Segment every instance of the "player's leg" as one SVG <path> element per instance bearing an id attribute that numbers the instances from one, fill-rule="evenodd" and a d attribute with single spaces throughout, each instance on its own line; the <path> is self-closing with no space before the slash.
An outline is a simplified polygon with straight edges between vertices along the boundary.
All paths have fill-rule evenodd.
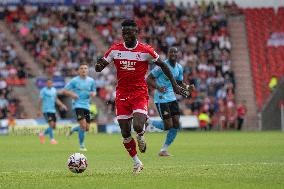
<path id="1" fill-rule="evenodd" d="M 144 135 L 146 128 L 146 122 L 148 118 L 147 113 L 148 115 L 148 96 L 147 92 L 144 94 L 142 94 L 138 95 L 130 100 L 131 108 L 133 115 L 133 128 L 136 133 L 137 141 L 139 149 L 139 150 L 141 153 L 145 153 L 146 149 L 146 143 Z"/>
<path id="2" fill-rule="evenodd" d="M 48 127 L 48 128 L 44 130 L 44 132 L 39 134 L 40 139 L 40 143 L 43 144 L 45 143 L 45 137 L 43 136 L 48 135 L 49 135 L 51 141 L 54 141 L 53 128 L 55 128 L 55 123 L 56 119 L 55 114 L 53 116 L 53 113 L 44 113 L 44 117 L 49 126 Z M 51 143 L 57 143 L 55 142 L 57 141 L 53 142 Z"/>
<path id="3" fill-rule="evenodd" d="M 77 116 L 77 120 L 79 124 L 78 135 L 80 147 L 81 152 L 82 151 L 86 151 L 87 149 L 85 147 L 84 141 L 85 137 L 85 133 L 87 128 L 87 122 L 85 116 L 85 111 L 87 111 L 87 110 L 80 108 L 76 108 L 75 111 Z"/>
<path id="4" fill-rule="evenodd" d="M 89 110 L 84 109 L 84 119 L 82 119 L 82 123 L 80 123 L 79 133 L 79 137 L 80 149 L 82 151 L 87 151 L 86 146 L 85 148 L 85 143 L 84 143 L 86 132 L 90 131 L 89 130 L 90 120 L 90 114 Z"/>
<path id="5" fill-rule="evenodd" d="M 77 125 L 77 126 L 72 127 L 70 131 L 66 133 L 68 134 L 66 134 L 68 138 L 70 136 L 75 132 L 79 132 L 80 126 L 81 125 Z"/>
<path id="6" fill-rule="evenodd" d="M 132 159 L 133 159 L 134 163 L 133 173 L 138 173 L 143 169 L 143 165 L 141 161 L 139 159 L 137 155 L 136 147 L 136 143 L 134 139 L 131 135 L 132 115 L 132 110 L 131 105 L 129 101 L 129 98 L 124 98 L 120 95 L 117 95 L 116 102 L 115 100 L 116 106 L 116 113 L 118 122 L 121 129 L 121 133 L 123 138 L 123 144 L 125 148 L 128 152 Z M 126 99 L 128 100 L 123 100 Z"/>
<path id="7" fill-rule="evenodd" d="M 129 154 L 132 158 L 134 162 L 133 173 L 138 173 L 143 169 L 143 165 L 141 161 L 139 160 L 136 149 L 136 143 L 134 139 L 131 135 L 131 130 L 132 120 L 131 118 L 129 119 L 118 119 L 119 125 L 121 129 L 121 133 L 123 138 L 123 144 L 126 150 L 127 150 Z"/>
<path id="8" fill-rule="evenodd" d="M 69 137 L 74 133 L 77 132 L 79 133 L 80 127 L 80 123 L 79 125 L 72 127 L 70 131 L 66 133 L 66 136 Z M 78 117 L 76 110 L 75 109 L 76 115 Z"/>
<path id="9" fill-rule="evenodd" d="M 170 114 L 170 118 L 168 119 L 164 119 L 165 126 L 168 131 L 166 139 L 164 144 L 159 154 L 161 156 L 167 156 L 171 155 L 168 152 L 168 147 L 172 144 L 176 137 L 178 130 L 180 127 L 180 112 L 179 107 L 177 101 L 172 102 L 168 103 L 168 106 Z"/>
<path id="10" fill-rule="evenodd" d="M 87 150 L 84 143 L 85 138 L 85 134 L 87 126 L 87 123 L 85 118 L 83 118 L 78 121 L 78 122 L 80 126 L 78 133 L 79 142 L 80 146 L 80 150 L 83 151 L 87 151 Z"/>
<path id="11" fill-rule="evenodd" d="M 168 151 L 168 147 L 172 144 L 175 139 L 177 135 L 178 130 L 180 126 L 179 117 L 177 114 L 176 116 L 175 116 L 171 119 L 173 124 L 173 128 L 172 126 L 168 131 L 167 135 L 166 140 L 163 147 L 162 146 L 161 152 L 166 152 Z M 170 154 L 166 153 L 167 154 L 169 155 Z"/>
<path id="12" fill-rule="evenodd" d="M 168 141 L 170 136 L 172 136 L 172 132 L 173 124 L 172 118 L 167 118 L 163 120 L 164 128 L 164 130 L 168 132 L 164 143 L 158 155 L 161 156 L 170 156 L 170 155 L 167 150 L 169 146 L 169 142 Z"/>
<path id="13" fill-rule="evenodd" d="M 156 103 L 156 105 L 159 115 L 161 118 L 161 120 L 155 120 L 150 122 L 153 126 L 159 129 L 164 130 L 169 130 L 167 129 L 171 128 L 172 122 L 170 119 L 171 118 L 170 114 L 170 110 L 169 103 Z M 164 124 L 167 123 L 167 125 Z"/>
<path id="14" fill-rule="evenodd" d="M 156 103 L 156 106 L 158 111 L 161 118 L 161 120 L 153 121 L 151 123 L 153 126 L 162 130 L 168 130 L 172 128 L 173 127 L 173 123 L 172 121 L 170 108 L 169 103 Z M 168 145 L 164 143 L 158 155 L 161 156 L 169 156 L 167 149 Z"/>
<path id="15" fill-rule="evenodd" d="M 163 130 L 165 129 L 164 125 L 162 112 L 161 109 L 161 103 L 156 103 L 156 105 L 159 115 L 160 116 L 162 120 L 155 120 L 153 121 L 149 120 L 150 124 L 156 128 L 161 129 L 159 130 Z"/>
<path id="16" fill-rule="evenodd" d="M 146 143 L 144 135 L 145 133 L 145 124 L 147 120 L 147 115 L 146 115 L 142 113 L 135 112 L 133 115 L 133 128 L 136 133 L 137 133 L 136 137 L 137 137 L 138 146 L 141 153 L 145 153 L 146 149 Z"/>
<path id="17" fill-rule="evenodd" d="M 54 112 L 51 116 L 53 118 L 51 119 L 53 120 L 49 121 L 49 125 L 50 131 L 49 130 L 50 143 L 53 144 L 57 144 L 57 142 L 54 138 L 54 134 L 53 130 L 56 129 L 56 116 Z"/>

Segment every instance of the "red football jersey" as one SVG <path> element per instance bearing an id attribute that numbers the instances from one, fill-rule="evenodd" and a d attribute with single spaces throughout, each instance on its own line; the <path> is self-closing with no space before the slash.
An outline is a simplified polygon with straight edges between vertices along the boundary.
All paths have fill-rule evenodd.
<path id="1" fill-rule="evenodd" d="M 104 55 L 104 59 L 109 63 L 113 62 L 117 70 L 117 78 L 118 82 L 117 87 L 117 91 L 125 91 L 133 93 L 138 90 L 147 90 L 147 85 L 145 80 L 145 76 L 147 72 L 149 62 L 153 60 L 158 60 L 159 56 L 154 50 L 151 46 L 138 42 L 134 48 L 127 48 L 124 43 L 118 43 L 113 45 Z"/>

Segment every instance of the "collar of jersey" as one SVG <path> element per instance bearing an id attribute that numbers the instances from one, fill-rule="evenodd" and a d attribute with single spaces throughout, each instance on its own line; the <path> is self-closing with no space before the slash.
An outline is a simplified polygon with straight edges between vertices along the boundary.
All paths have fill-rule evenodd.
<path id="1" fill-rule="evenodd" d="M 138 45 L 138 41 L 136 41 L 136 45 L 132 48 L 130 48 L 126 47 L 125 42 L 123 43 L 124 47 L 128 50 L 132 50 L 136 48 Z"/>

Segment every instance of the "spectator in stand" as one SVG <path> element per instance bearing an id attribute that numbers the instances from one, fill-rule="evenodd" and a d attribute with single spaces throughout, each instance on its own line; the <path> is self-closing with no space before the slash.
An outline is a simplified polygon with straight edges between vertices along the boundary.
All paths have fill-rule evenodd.
<path id="1" fill-rule="evenodd" d="M 246 105 L 246 101 L 244 100 L 243 99 L 242 103 L 239 104 L 237 110 L 237 118 L 238 122 L 237 126 L 237 130 L 241 130 L 244 122 L 245 116 L 247 112 L 247 109 L 245 103 Z"/>
<path id="2" fill-rule="evenodd" d="M 1 94 L 0 97 L 0 107 L 1 115 L 0 119 L 2 119 L 6 118 L 8 110 L 7 107 L 8 109 L 8 101 L 5 97 L 4 94 Z"/>
<path id="3" fill-rule="evenodd" d="M 198 117 L 199 121 L 199 123 L 201 130 L 205 130 L 205 131 L 209 129 L 210 119 L 208 112 L 207 113 L 204 109 L 199 115 Z"/>
<path id="4" fill-rule="evenodd" d="M 269 88 L 271 92 L 277 87 L 278 81 L 277 77 L 274 75 L 273 75 L 270 80 L 269 84 Z"/>

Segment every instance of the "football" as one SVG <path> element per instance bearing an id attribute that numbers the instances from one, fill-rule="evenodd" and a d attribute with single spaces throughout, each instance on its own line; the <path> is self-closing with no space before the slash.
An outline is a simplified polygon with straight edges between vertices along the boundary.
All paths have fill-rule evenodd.
<path id="1" fill-rule="evenodd" d="M 73 154 L 68 158 L 67 165 L 69 170 L 74 173 L 83 173 L 86 169 L 88 165 L 87 160 L 87 159 L 83 154 L 79 153 L 75 153 Z"/>

